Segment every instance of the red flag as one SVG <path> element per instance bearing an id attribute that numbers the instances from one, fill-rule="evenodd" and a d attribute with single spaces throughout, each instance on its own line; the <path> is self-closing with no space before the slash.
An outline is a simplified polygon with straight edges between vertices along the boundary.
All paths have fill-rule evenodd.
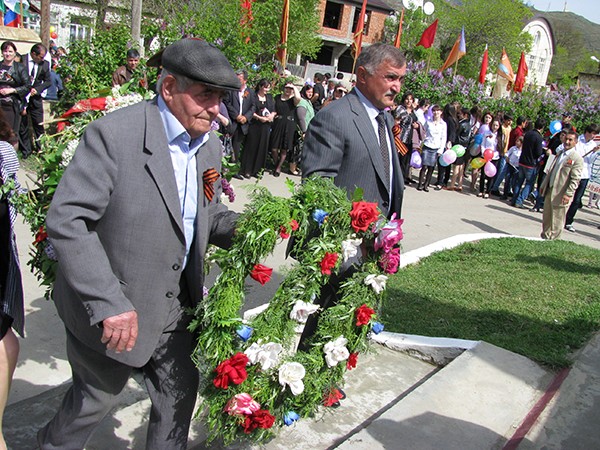
<path id="1" fill-rule="evenodd" d="M 243 10 L 243 15 L 240 21 L 240 27 L 242 31 L 242 35 L 245 35 L 245 29 L 251 27 L 251 22 L 253 21 L 252 8 L 252 0 L 241 0 L 241 6 Z M 246 35 L 245 41 L 247 44 L 250 40 L 250 37 Z"/>
<path id="2" fill-rule="evenodd" d="M 425 48 L 430 48 L 434 41 L 437 29 L 438 23 L 438 19 L 436 19 L 423 33 L 420 40 L 416 46 L 422 45 Z"/>
<path id="3" fill-rule="evenodd" d="M 366 11 L 367 0 L 363 0 L 363 2 L 356 29 L 354 36 L 354 41 L 352 45 L 352 53 L 355 59 L 359 57 L 362 47 L 362 40 L 364 29 L 364 22 Z"/>
<path id="4" fill-rule="evenodd" d="M 441 68 L 440 72 L 444 71 L 455 63 L 463 56 L 466 54 L 466 46 L 464 32 L 464 27 L 463 27 L 449 54 L 447 59 Z"/>
<path id="5" fill-rule="evenodd" d="M 280 41 L 278 49 L 276 53 L 276 56 L 285 71 L 287 60 L 287 40 L 288 36 L 289 16 L 289 0 L 284 0 L 282 16 L 280 26 Z"/>
<path id="6" fill-rule="evenodd" d="M 401 37 L 402 33 L 402 29 L 404 13 L 404 8 L 403 8 L 401 13 L 401 17 L 399 22 L 399 26 L 396 38 L 394 44 L 394 45 L 396 48 L 400 48 Z"/>
<path id="7" fill-rule="evenodd" d="M 524 52 L 522 52 L 515 81 L 514 86 L 514 92 L 522 92 L 523 88 L 524 88 L 525 80 L 528 74 L 528 67 L 526 63 L 525 56 Z"/>
<path id="8" fill-rule="evenodd" d="M 479 76 L 479 82 L 480 84 L 484 84 L 488 67 L 488 47 L 486 43 L 486 47 L 484 52 L 483 55 L 482 63 Z"/>

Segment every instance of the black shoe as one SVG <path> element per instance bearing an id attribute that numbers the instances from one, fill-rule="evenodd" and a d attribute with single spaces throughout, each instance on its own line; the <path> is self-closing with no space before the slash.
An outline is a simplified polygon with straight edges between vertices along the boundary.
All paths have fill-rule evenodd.
<path id="1" fill-rule="evenodd" d="M 442 186 L 440 185 L 436 185 L 434 189 L 437 191 L 441 190 L 442 188 Z"/>
<path id="2" fill-rule="evenodd" d="M 238 174 L 233 175 L 233 178 L 240 180 L 242 180 L 245 178 L 242 175 L 238 173 Z"/>
<path id="3" fill-rule="evenodd" d="M 505 195 L 503 195 L 499 198 L 502 200 L 506 200 L 509 198 Z"/>
<path id="4" fill-rule="evenodd" d="M 416 189 L 419 191 L 422 191 L 423 189 L 423 187 L 419 186 L 418 185 Z"/>
<path id="5" fill-rule="evenodd" d="M 500 192 L 496 190 L 492 190 L 490 193 L 491 195 L 500 197 L 501 195 L 501 193 Z"/>
<path id="6" fill-rule="evenodd" d="M 423 187 L 423 191 L 425 192 L 429 192 L 429 191 L 428 187 Z"/>
<path id="7" fill-rule="evenodd" d="M 251 177 L 251 175 L 249 174 L 244 174 L 243 177 L 247 179 L 250 179 Z"/>
<path id="8" fill-rule="evenodd" d="M 274 171 L 273 170 L 272 174 L 274 177 L 278 177 L 280 176 L 280 172 Z"/>

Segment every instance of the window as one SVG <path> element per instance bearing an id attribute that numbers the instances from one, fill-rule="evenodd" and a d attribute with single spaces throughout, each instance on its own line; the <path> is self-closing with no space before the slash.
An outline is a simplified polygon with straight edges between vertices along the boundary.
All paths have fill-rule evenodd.
<path id="1" fill-rule="evenodd" d="M 343 8 L 342 4 L 331 2 L 333 1 L 327 1 L 326 3 L 323 23 L 323 27 L 335 29 L 340 29 L 342 21 L 341 22 Z"/>
<path id="2" fill-rule="evenodd" d="M 72 17 L 70 27 L 70 41 L 72 42 L 76 40 L 84 40 L 89 41 L 91 37 L 91 20 L 87 18 L 79 17 Z"/>
<path id="3" fill-rule="evenodd" d="M 369 26 L 371 13 L 372 12 L 367 10 L 365 13 L 363 35 L 368 35 L 369 31 Z M 361 8 L 357 7 L 355 9 L 355 13 L 352 28 L 352 33 L 355 33 L 358 25 L 358 22 L 360 15 Z"/>

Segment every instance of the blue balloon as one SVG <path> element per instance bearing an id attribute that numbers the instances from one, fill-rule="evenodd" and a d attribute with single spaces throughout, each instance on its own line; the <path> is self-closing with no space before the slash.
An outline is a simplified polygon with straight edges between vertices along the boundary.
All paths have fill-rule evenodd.
<path id="1" fill-rule="evenodd" d="M 551 134 L 554 135 L 562 130 L 562 124 L 560 121 L 556 120 L 555 120 L 551 122 L 549 128 Z"/>
<path id="2" fill-rule="evenodd" d="M 439 156 L 438 161 L 441 166 L 445 167 L 449 166 L 449 163 L 446 162 L 443 157 L 443 154 Z"/>
<path id="3" fill-rule="evenodd" d="M 483 135 L 481 134 L 476 134 L 474 138 L 474 141 L 475 145 L 481 145 L 483 141 Z"/>

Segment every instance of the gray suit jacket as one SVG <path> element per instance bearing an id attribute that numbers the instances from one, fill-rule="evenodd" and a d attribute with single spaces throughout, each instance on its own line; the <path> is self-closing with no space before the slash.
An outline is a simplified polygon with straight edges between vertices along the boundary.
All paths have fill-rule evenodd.
<path id="1" fill-rule="evenodd" d="M 215 183 L 215 196 L 209 204 L 203 192 L 202 174 L 209 168 L 221 169 L 221 147 L 218 139 L 213 133 L 197 154 L 198 186 L 198 212 L 196 233 L 184 272 L 182 268 L 185 252 L 185 241 L 178 192 L 164 127 L 155 102 L 143 102 L 107 115 L 89 125 L 57 189 L 47 216 L 48 233 L 59 257 L 59 268 L 53 294 L 58 311 L 66 326 L 78 339 L 93 349 L 132 366 L 142 366 L 149 360 L 165 327 L 170 307 L 175 297 L 179 297 L 192 307 L 202 300 L 204 253 L 209 242 L 222 246 L 229 246 L 236 216 L 220 203 L 220 182 Z M 139 336 L 132 352 L 108 352 L 100 340 L 102 331 L 97 325 L 107 318 L 134 309 L 138 313 Z"/>
<path id="2" fill-rule="evenodd" d="M 347 189 L 350 198 L 356 187 L 362 187 L 365 201 L 376 202 L 383 214 L 389 217 L 395 212 L 400 219 L 404 186 L 404 182 L 396 150 L 392 152 L 392 203 L 389 202 L 389 190 L 384 181 L 384 167 L 378 139 L 364 107 L 355 91 L 351 91 L 348 95 L 327 105 L 311 121 L 305 139 L 302 158 L 302 169 L 304 178 L 316 174 L 333 178 L 336 186 Z M 391 115 L 387 112 L 386 119 L 390 142 L 394 143 L 392 128 L 394 123 Z"/>

